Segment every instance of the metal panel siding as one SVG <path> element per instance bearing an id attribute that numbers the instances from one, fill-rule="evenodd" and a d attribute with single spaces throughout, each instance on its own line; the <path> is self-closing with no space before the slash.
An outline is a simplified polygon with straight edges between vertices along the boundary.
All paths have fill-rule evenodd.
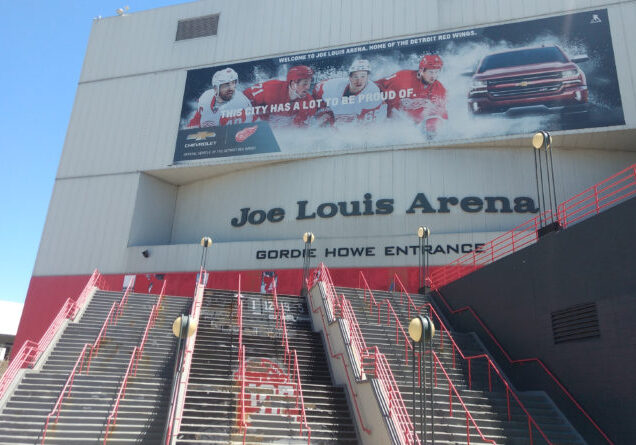
<path id="1" fill-rule="evenodd" d="M 67 136 L 58 174 L 61 177 L 111 173 L 149 169 L 168 165 L 172 162 L 186 73 L 174 71 L 124 79 L 117 79 L 80 85 Z"/>
<path id="2" fill-rule="evenodd" d="M 120 271 L 125 257 L 125 249 L 133 210 L 135 193 L 138 181 L 138 174 L 129 174 L 65 180 L 56 182 L 34 269 L 34 275 L 76 274 L 89 273 L 98 266 L 102 272 Z"/>

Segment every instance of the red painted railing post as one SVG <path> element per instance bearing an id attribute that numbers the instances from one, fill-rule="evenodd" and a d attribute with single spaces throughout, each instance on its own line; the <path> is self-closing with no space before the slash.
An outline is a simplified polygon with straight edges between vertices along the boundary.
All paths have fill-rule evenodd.
<path id="1" fill-rule="evenodd" d="M 506 390 L 507 409 L 508 417 L 508 421 L 512 420 L 511 419 L 510 402 L 509 387 L 507 383 L 505 384 Z"/>

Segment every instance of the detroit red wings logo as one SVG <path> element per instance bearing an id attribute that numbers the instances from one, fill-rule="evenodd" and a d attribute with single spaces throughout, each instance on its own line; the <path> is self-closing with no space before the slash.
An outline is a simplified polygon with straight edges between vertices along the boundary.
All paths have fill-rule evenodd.
<path id="1" fill-rule="evenodd" d="M 275 363 L 268 359 L 262 358 L 249 360 L 246 363 L 245 379 L 246 383 L 245 404 L 245 412 L 248 418 L 252 415 L 261 414 L 271 414 L 289 417 L 296 421 L 300 411 L 296 406 L 297 387 L 295 383 L 291 382 L 287 374 Z M 234 374 L 234 380 L 240 384 L 240 375 L 237 370 Z M 237 413 L 237 418 L 241 415 Z"/>
<path id="2" fill-rule="evenodd" d="M 243 142 L 250 137 L 257 131 L 258 127 L 259 126 L 253 125 L 255 126 L 247 127 L 245 128 L 236 133 L 235 138 L 236 142 Z"/>

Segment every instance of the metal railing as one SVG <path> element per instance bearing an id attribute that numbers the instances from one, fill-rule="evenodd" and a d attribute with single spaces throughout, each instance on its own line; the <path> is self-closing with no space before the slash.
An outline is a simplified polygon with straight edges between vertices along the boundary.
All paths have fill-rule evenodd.
<path id="1" fill-rule="evenodd" d="M 106 318 L 95 340 L 92 344 L 88 343 L 85 344 L 78 358 L 74 367 L 69 375 L 52 411 L 47 416 L 43 431 L 41 444 L 44 444 L 50 420 L 53 415 L 55 415 L 55 424 L 57 424 L 63 401 L 66 397 L 70 397 L 71 392 L 74 381 L 76 375 L 81 375 L 84 362 L 84 356 L 88 351 L 88 358 L 86 361 L 86 373 L 90 372 L 90 366 L 92 359 L 99 351 L 102 341 L 108 330 L 108 325 L 115 325 L 118 320 L 117 313 L 119 308 L 122 308 L 120 315 L 123 314 L 123 305 L 121 303 L 131 287 L 132 281 L 128 287 L 120 303 L 113 302 Z M 76 367 L 80 364 L 79 369 Z"/>
<path id="2" fill-rule="evenodd" d="M 359 424 L 364 432 L 371 435 L 371 430 L 365 426 L 360 410 L 357 399 L 357 392 L 354 388 L 352 383 L 345 358 L 343 353 L 334 354 L 328 330 L 327 329 L 327 323 L 325 320 L 326 316 L 321 306 L 314 307 L 313 300 L 310 295 L 309 299 L 311 307 L 312 313 L 319 313 L 321 319 L 330 357 L 334 359 L 339 359 L 342 361 L 346 376 L 349 389 L 349 393 L 352 397 Z M 307 289 L 312 289 L 309 285 Z"/>
<path id="3" fill-rule="evenodd" d="M 497 347 L 506 359 L 511 365 L 515 365 L 529 363 L 536 363 L 556 385 L 566 397 L 576 408 L 583 416 L 603 438 L 608 443 L 613 445 L 613 443 L 607 435 L 578 402 L 574 397 L 540 359 L 535 357 L 531 358 L 517 359 L 512 359 L 508 353 L 499 342 L 481 319 L 469 305 L 458 309 L 453 309 L 446 300 L 441 292 L 437 289 L 437 293 L 448 310 L 450 314 L 455 314 L 467 311 L 470 313 Z"/>
<path id="4" fill-rule="evenodd" d="M 427 278 L 427 283 L 432 289 L 437 289 L 499 259 L 515 252 L 529 245 L 536 243 L 538 238 L 537 231 L 542 227 L 554 220 L 552 211 L 546 211 L 488 242 L 482 247 L 460 257 L 446 265 L 437 267 Z"/>
<path id="5" fill-rule="evenodd" d="M 197 333 L 196 328 L 194 333 L 186 339 L 184 349 L 181 357 L 177 357 L 178 362 L 175 374 L 174 392 L 167 419 L 167 428 L 165 432 L 165 444 L 169 445 L 179 432 L 181 424 L 185 402 L 185 397 L 189 381 L 190 371 Z M 199 319 L 203 300 L 204 286 L 204 282 L 206 273 L 205 269 L 201 266 L 198 276 L 191 311 L 188 322 L 198 326 Z"/>
<path id="6" fill-rule="evenodd" d="M 160 294 L 156 303 L 152 306 L 148 321 L 143 334 L 139 345 L 134 347 L 123 379 L 115 402 L 107 421 L 104 437 L 104 445 L 107 443 L 108 436 L 111 425 L 114 427 L 117 421 L 118 411 L 121 400 L 125 395 L 128 380 L 130 375 L 136 376 L 139 363 L 142 357 L 145 345 L 147 341 L 150 331 L 155 325 L 158 314 L 164 295 L 167 282 L 164 280 Z"/>
<path id="7" fill-rule="evenodd" d="M 332 302 L 331 306 L 337 309 L 336 313 L 343 321 L 345 344 L 348 349 L 356 367 L 355 371 L 360 379 L 365 377 L 369 360 L 373 362 L 372 373 L 378 381 L 381 394 L 378 396 L 384 398 L 389 411 L 389 416 L 402 442 L 406 444 L 420 444 L 419 437 L 413 438 L 413 424 L 409 416 L 398 388 L 386 359 L 377 348 L 368 348 L 360 329 L 357 319 L 349 301 L 342 295 L 339 300 L 328 270 L 322 262 L 318 268 L 319 273 L 315 275 L 325 282 L 325 292 L 324 299 Z M 349 381 L 351 393 L 355 393 Z M 346 363 L 343 357 L 343 361 L 346 370 Z M 359 363 L 354 362 L 359 358 Z M 316 311 L 312 305 L 312 311 Z M 325 332 L 328 338 L 325 324 Z"/>
<path id="8" fill-rule="evenodd" d="M 307 419 L 302 388 L 296 350 L 294 348 L 293 352 L 294 360 L 294 365 L 292 369 L 295 371 L 296 389 L 296 412 L 300 411 L 299 421 L 300 427 L 300 434 L 302 437 L 303 431 L 303 424 L 307 432 L 307 436 L 308 438 L 307 443 L 310 444 L 311 440 L 311 429 L 308 424 Z M 291 380 L 294 381 L 293 377 Z"/>
<path id="9" fill-rule="evenodd" d="M 437 321 L 438 331 L 439 346 L 442 351 L 445 347 L 444 336 L 447 337 L 452 349 L 452 368 L 456 369 L 456 352 L 467 363 L 468 371 L 468 389 L 472 390 L 472 361 L 479 359 L 485 360 L 487 365 L 488 381 L 488 389 L 491 393 L 493 388 L 491 370 L 493 370 L 500 380 L 506 391 L 507 409 L 507 417 L 509 422 L 512 418 L 511 413 L 510 395 L 514 400 L 525 415 L 528 423 L 530 444 L 533 440 L 532 428 L 534 427 L 548 444 L 552 444 L 551 443 L 544 432 L 512 389 L 509 381 L 504 377 L 502 372 L 487 354 L 480 354 L 469 356 L 465 355 L 456 343 L 450 332 L 443 322 L 441 318 L 429 302 L 417 307 L 399 277 L 394 275 L 395 284 L 400 286 L 400 303 L 404 305 L 404 297 L 406 297 L 408 318 L 411 318 L 411 307 L 414 313 L 419 315 L 422 308 L 426 308 L 431 316 Z M 445 370 L 441 364 L 444 374 L 447 375 Z"/>
<path id="10" fill-rule="evenodd" d="M 442 365 L 437 354 L 433 351 L 431 351 L 435 366 L 434 371 L 434 384 L 437 388 L 437 367 L 438 365 L 446 378 L 448 383 L 449 393 L 449 416 L 453 418 L 453 392 L 464 410 L 466 419 L 466 441 L 467 445 L 470 445 L 470 424 L 472 424 L 483 441 L 496 445 L 495 441 L 484 436 L 465 404 L 456 388 L 452 382 L 448 374 Z M 532 445 L 532 435 L 530 441 Z M 552 442 L 546 440 L 549 444 Z"/>
<path id="11" fill-rule="evenodd" d="M 42 352 L 46 350 L 62 325 L 66 319 L 73 320 L 84 305 L 88 296 L 96 285 L 102 279 L 99 271 L 95 269 L 78 297 L 74 300 L 69 297 L 62 306 L 45 332 L 37 343 L 30 340 L 26 340 L 11 361 L 9 365 L 0 379 L 0 399 L 4 396 L 6 391 L 11 385 L 21 369 L 33 367 L 40 357 Z"/>
<path id="12" fill-rule="evenodd" d="M 503 257 L 508 255 L 536 242 L 538 238 L 537 231 L 549 223 L 557 221 L 561 228 L 565 228 L 599 213 L 604 210 L 628 199 L 636 194 L 636 164 L 634 164 L 590 187 L 559 205 L 556 214 L 549 210 L 529 220 L 492 240 L 479 249 L 462 256 L 447 265 L 437 267 L 427 278 L 427 282 L 433 289 L 437 289 Z"/>
<path id="13" fill-rule="evenodd" d="M 564 202 L 558 206 L 558 218 L 562 227 L 567 227 L 599 213 L 605 209 L 636 195 L 636 164 L 633 164 L 608 178 L 592 186 Z"/>
<path id="14" fill-rule="evenodd" d="M 109 433 L 111 425 L 114 427 L 116 422 L 119 406 L 122 399 L 125 395 L 126 387 L 127 389 L 128 380 L 131 375 L 136 376 L 138 360 L 140 355 L 138 347 L 134 346 L 127 368 L 114 405 L 112 410 L 108 418 L 104 436 L 103 445 L 107 443 Z"/>
<path id="15" fill-rule="evenodd" d="M 243 444 L 246 440 L 247 425 L 248 427 L 245 403 L 246 381 L 245 347 L 242 342 L 243 320 L 243 305 L 241 291 L 241 276 L 239 273 L 237 300 L 237 315 L 238 337 L 238 374 L 240 377 L 240 387 L 238 404 L 239 406 L 239 416 L 238 425 L 243 434 Z"/>
<path id="16" fill-rule="evenodd" d="M 283 350 L 284 364 L 287 370 L 288 381 L 293 382 L 294 378 L 292 372 L 296 377 L 296 409 L 299 413 L 300 434 L 302 437 L 304 425 L 308 435 L 308 443 L 310 443 L 311 435 L 311 429 L 308 424 L 305 409 L 299 370 L 297 360 L 296 350 L 289 347 L 288 334 L 286 323 L 286 317 L 283 304 L 278 302 L 277 287 L 274 287 L 274 291 L 272 296 L 275 315 L 275 326 L 276 330 L 281 332 L 281 346 Z"/>
<path id="17" fill-rule="evenodd" d="M 396 428 L 399 436 L 400 442 L 408 445 L 421 443 L 417 434 L 414 434 L 414 427 L 401 394 L 386 357 L 379 350 L 377 346 L 373 346 L 365 351 L 364 360 L 364 369 L 366 373 L 375 377 L 381 388 L 380 394 L 384 399 L 385 404 L 388 408 L 388 414 Z"/>
<path id="18" fill-rule="evenodd" d="M 324 263 L 320 263 L 316 270 L 311 275 L 314 281 L 308 284 L 308 289 L 311 289 L 311 285 L 317 281 L 321 281 L 324 283 L 326 295 L 324 303 L 326 308 L 328 321 L 331 323 L 336 319 L 336 313 L 339 309 L 339 305 L 338 296 L 335 290 L 335 288 L 329 272 Z"/>
<path id="19" fill-rule="evenodd" d="M 49 424 L 51 417 L 55 415 L 55 423 L 57 424 L 61 410 L 62 404 L 65 397 L 70 397 L 75 375 L 80 374 L 82 370 L 86 353 L 91 348 L 91 344 L 87 343 L 84 346 L 69 376 L 66 381 L 58 398 L 51 412 L 47 416 L 43 430 L 41 444 L 44 444 Z"/>

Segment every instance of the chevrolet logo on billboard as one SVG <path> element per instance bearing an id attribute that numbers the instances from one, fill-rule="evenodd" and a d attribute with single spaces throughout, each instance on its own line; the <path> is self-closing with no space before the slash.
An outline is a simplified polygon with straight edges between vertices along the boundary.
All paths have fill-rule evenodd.
<path id="1" fill-rule="evenodd" d="M 528 84 L 528 82 L 527 81 L 523 81 L 521 82 L 516 84 L 516 86 L 522 87 L 526 87 Z"/>
<path id="2" fill-rule="evenodd" d="M 194 140 L 198 141 L 205 140 L 209 138 L 217 136 L 215 132 L 207 131 L 198 131 L 200 132 L 190 134 L 187 136 L 187 140 Z"/>

